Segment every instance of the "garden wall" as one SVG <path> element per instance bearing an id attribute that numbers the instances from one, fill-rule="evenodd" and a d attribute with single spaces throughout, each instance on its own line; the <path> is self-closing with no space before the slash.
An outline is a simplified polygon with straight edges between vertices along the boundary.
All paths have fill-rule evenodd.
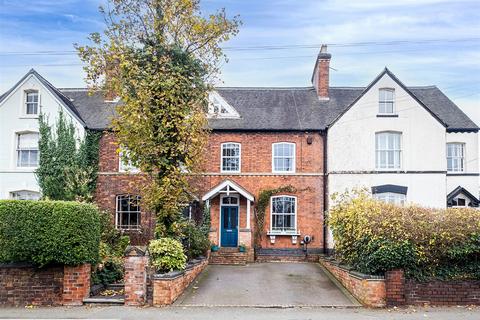
<path id="1" fill-rule="evenodd" d="M 370 307 L 386 307 L 386 285 L 384 277 L 378 276 L 366 275 L 358 272 L 352 271 L 347 267 L 339 264 L 333 260 L 322 257 L 320 259 L 320 264 L 326 268 L 349 292 L 365 306 Z"/>
<path id="2" fill-rule="evenodd" d="M 30 264 L 20 263 L 14 263 L 10 264 L 0 264 L 0 306 L 19 306 L 34 305 L 38 306 L 73 305 L 79 305 L 83 304 L 83 299 L 88 297 L 90 286 L 90 265 L 87 264 L 75 267 L 59 266 L 61 265 L 38 268 Z"/>
<path id="3" fill-rule="evenodd" d="M 208 260 L 205 258 L 200 260 L 195 260 L 188 264 L 186 269 L 183 271 L 176 271 L 164 274 L 154 274 L 151 280 L 153 288 L 153 306 L 164 306 L 172 304 L 184 291 L 205 268 L 208 264 Z"/>

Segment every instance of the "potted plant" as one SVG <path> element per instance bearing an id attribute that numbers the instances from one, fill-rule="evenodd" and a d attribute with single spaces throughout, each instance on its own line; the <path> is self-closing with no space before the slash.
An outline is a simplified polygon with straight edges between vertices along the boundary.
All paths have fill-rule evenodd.
<path id="1" fill-rule="evenodd" d="M 219 250 L 219 246 L 215 245 L 212 245 L 211 248 L 212 253 L 213 252 L 217 252 Z"/>
<path id="2" fill-rule="evenodd" d="M 239 245 L 239 252 L 246 252 L 246 245 L 242 243 L 242 244 Z"/>

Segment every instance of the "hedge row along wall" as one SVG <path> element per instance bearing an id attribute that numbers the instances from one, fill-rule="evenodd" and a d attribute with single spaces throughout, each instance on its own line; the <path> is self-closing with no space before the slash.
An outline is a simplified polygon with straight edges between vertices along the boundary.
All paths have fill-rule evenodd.
<path id="1" fill-rule="evenodd" d="M 73 202 L 55 201 L 38 201 L 0 200 L 0 263 L 21 262 L 33 263 L 38 266 L 44 266 L 52 264 L 70 265 L 74 266 L 86 263 L 96 263 L 98 259 L 98 253 L 100 237 L 100 223 L 98 210 L 94 205 Z"/>
<path id="2" fill-rule="evenodd" d="M 431 209 L 411 205 L 397 206 L 374 200 L 367 193 L 356 192 L 332 198 L 334 205 L 330 211 L 329 225 L 332 229 L 335 242 L 335 256 L 340 262 L 351 266 L 357 271 L 368 274 L 381 275 L 390 270 L 397 269 L 404 269 L 406 278 L 426 281 L 432 279 L 453 280 L 480 279 L 480 210 L 465 208 Z"/>

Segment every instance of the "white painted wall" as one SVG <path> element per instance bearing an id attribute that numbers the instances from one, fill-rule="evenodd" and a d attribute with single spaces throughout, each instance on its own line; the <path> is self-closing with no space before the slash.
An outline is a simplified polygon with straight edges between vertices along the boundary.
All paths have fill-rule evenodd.
<path id="1" fill-rule="evenodd" d="M 408 187 L 407 201 L 427 206 L 438 207 L 445 207 L 446 201 L 445 174 L 441 173 L 434 174 L 428 173 L 370 174 L 353 174 L 360 171 L 365 172 L 375 171 L 375 133 L 381 131 L 397 131 L 402 133 L 401 171 L 430 171 L 441 172 L 446 171 L 446 148 L 445 127 L 438 121 L 386 73 L 366 94 L 328 130 L 328 151 L 329 189 L 330 194 L 354 187 L 365 187 L 369 189 L 373 186 L 388 184 L 394 184 Z M 395 88 L 395 107 L 398 117 L 390 118 L 378 118 L 378 109 L 379 89 L 384 87 Z M 339 174 L 346 171 L 352 174 Z"/>
<path id="2" fill-rule="evenodd" d="M 50 124 L 54 124 L 57 120 L 59 110 L 63 109 L 64 114 L 68 120 L 73 122 L 76 128 L 78 137 L 84 137 L 85 131 L 81 123 L 73 117 L 70 111 L 65 109 L 62 105 L 44 85 L 32 74 L 16 87 L 16 88 L 0 105 L 0 199 L 5 199 L 10 197 L 10 192 L 20 190 L 39 191 L 39 187 L 34 175 L 35 168 L 21 169 L 17 169 L 16 164 L 16 133 L 25 131 L 38 132 L 38 117 L 26 116 L 24 109 L 25 90 L 33 89 L 39 91 L 39 99 L 40 111 L 48 117 Z"/>
<path id="3" fill-rule="evenodd" d="M 479 174 L 479 152 L 478 133 L 447 133 L 446 138 L 447 142 L 459 142 L 465 144 L 465 173 L 470 174 Z M 473 195 L 479 198 L 479 177 L 474 175 L 449 174 L 447 177 L 447 194 L 460 185 Z"/>

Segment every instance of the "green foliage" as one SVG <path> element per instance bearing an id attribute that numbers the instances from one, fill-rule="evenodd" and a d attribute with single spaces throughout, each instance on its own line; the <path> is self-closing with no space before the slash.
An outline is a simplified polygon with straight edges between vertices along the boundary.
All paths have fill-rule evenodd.
<path id="1" fill-rule="evenodd" d="M 255 238 L 255 246 L 260 248 L 265 222 L 265 216 L 266 208 L 269 206 L 271 197 L 277 194 L 286 192 L 287 193 L 293 193 L 297 192 L 296 188 L 290 185 L 286 185 L 288 186 L 283 186 L 278 188 L 272 189 L 262 190 L 259 194 L 255 209 L 255 219 L 256 223 Z"/>
<path id="2" fill-rule="evenodd" d="M 39 129 L 40 133 L 39 148 L 40 153 L 39 166 L 36 171 L 36 175 L 44 198 L 54 200 L 70 200 L 91 201 L 95 189 L 98 166 L 98 145 L 100 134 L 92 131 L 87 131 L 85 138 L 79 142 L 79 147 L 77 150 L 77 140 L 73 123 L 68 121 L 60 111 L 57 122 L 54 126 L 50 126 L 44 115 L 40 115 L 39 120 Z"/>
<path id="3" fill-rule="evenodd" d="M 181 242 L 177 240 L 169 238 L 160 238 L 162 239 L 152 240 L 150 243 L 148 248 L 151 259 L 151 263 L 155 268 L 158 272 L 170 272 L 176 270 L 185 270 L 187 258 L 183 251 L 183 248 Z"/>
<path id="4" fill-rule="evenodd" d="M 55 201 L 36 201 L 0 200 L 0 262 L 30 262 L 42 266 L 57 263 L 69 265 L 76 265 L 84 263 L 97 263 L 99 256 L 100 222 L 98 209 L 93 205 L 73 202 Z"/>
<path id="5" fill-rule="evenodd" d="M 207 237 L 208 237 L 210 232 L 211 226 L 211 222 L 210 207 L 205 204 L 203 208 L 202 216 L 202 220 L 200 228 L 201 228 L 203 234 Z"/>
<path id="6" fill-rule="evenodd" d="M 184 230 L 185 237 L 183 241 L 184 248 L 188 259 L 192 259 L 196 258 L 200 256 L 205 256 L 211 244 L 207 233 L 207 236 L 202 230 L 202 228 L 196 225 L 192 222 L 188 222 Z"/>
<path id="7" fill-rule="evenodd" d="M 333 231 L 336 255 L 343 262 L 351 265 L 357 270 L 365 273 L 380 274 L 390 269 L 399 268 L 405 269 L 407 276 L 419 279 L 431 278 L 452 279 L 480 278 L 480 211 L 468 208 L 462 209 L 430 209 L 411 205 L 402 207 L 374 200 L 364 191 L 354 191 L 332 197 L 335 204 L 330 212 L 329 224 Z"/>
<path id="8" fill-rule="evenodd" d="M 208 134 L 206 116 L 207 98 L 212 81 L 218 70 L 218 64 L 223 58 L 220 44 L 238 32 L 239 21 L 235 18 L 230 21 L 223 10 L 207 17 L 200 12 L 199 0 L 109 0 L 107 8 L 100 8 L 106 22 L 106 29 L 102 35 L 95 33 L 90 35 L 91 46 L 76 46 L 80 57 L 86 64 L 87 81 L 94 90 L 100 88 L 120 96 L 122 103 L 118 107 L 112 127 L 120 144 L 129 150 L 130 162 L 150 177 L 145 182 L 142 201 L 157 217 L 157 237 L 177 235 L 182 228 L 181 223 L 180 204 L 189 202 L 188 192 L 190 188 L 185 172 L 195 173 L 201 163 L 204 148 Z"/>
<path id="9" fill-rule="evenodd" d="M 95 284 L 107 284 L 116 282 L 123 279 L 124 269 L 123 259 L 125 250 L 130 243 L 129 237 L 124 235 L 118 230 L 114 226 L 111 219 L 111 215 L 107 212 L 101 212 L 100 216 L 101 234 L 101 239 L 99 249 L 100 262 L 96 267 L 92 275 L 92 282 Z"/>

